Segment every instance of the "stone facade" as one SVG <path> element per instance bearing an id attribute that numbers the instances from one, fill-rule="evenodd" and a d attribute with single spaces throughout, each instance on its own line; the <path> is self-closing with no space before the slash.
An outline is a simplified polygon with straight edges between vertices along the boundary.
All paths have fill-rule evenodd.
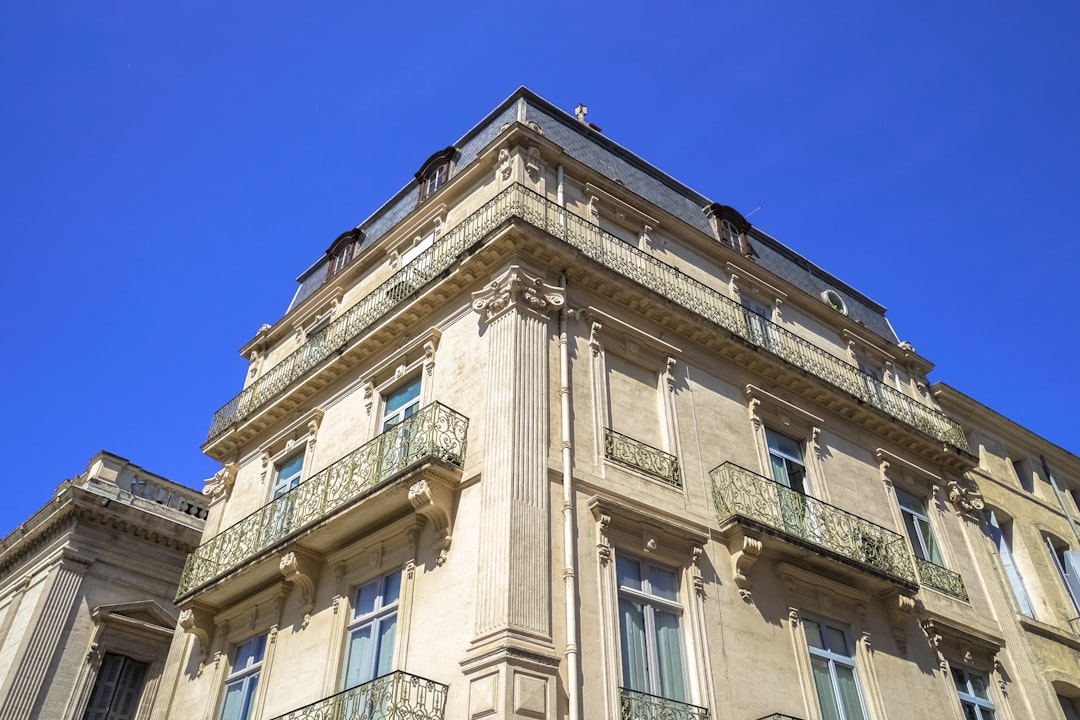
<path id="1" fill-rule="evenodd" d="M 186 554 L 197 546 L 206 516 L 206 507 L 199 493 L 153 474 L 112 453 L 100 452 L 92 458 L 85 473 L 58 486 L 53 500 L 0 542 L 0 716 L 6 719 L 121 720 L 148 718 L 161 678 L 177 613 L 173 599 Z"/>
<path id="2" fill-rule="evenodd" d="M 361 226 L 342 235 L 301 279 L 301 290 L 285 318 L 263 328 L 242 350 L 252 363 L 243 391 L 216 413 L 204 451 L 223 465 L 206 490 L 212 501 L 203 544 L 189 558 L 176 599 L 181 612 L 154 718 L 572 718 L 877 718 L 1049 717 L 1053 693 L 1074 694 L 1062 588 L 1050 595 L 1059 673 L 1052 685 L 1029 668 L 1043 634 L 1014 619 L 986 540 L 987 476 L 960 423 L 943 412 L 925 377 L 933 366 L 894 335 L 880 306 L 752 226 L 737 211 L 700 196 L 604 137 L 594 128 L 521 88 L 456 144 L 432 156 L 410 184 Z M 1058 517 L 1054 536 L 1074 549 L 1077 541 Z M 1062 487 L 1076 488 L 1080 475 L 1063 464 Z"/>

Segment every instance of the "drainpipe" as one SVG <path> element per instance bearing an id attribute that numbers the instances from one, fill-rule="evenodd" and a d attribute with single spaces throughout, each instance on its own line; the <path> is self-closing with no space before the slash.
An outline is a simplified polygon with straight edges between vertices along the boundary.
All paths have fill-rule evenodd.
<path id="1" fill-rule="evenodd" d="M 563 504 L 564 585 L 565 592 L 567 681 L 569 712 L 569 720 L 580 720 L 580 700 L 577 608 L 575 586 L 576 568 L 574 539 L 575 531 L 572 475 L 571 402 L 569 379 L 569 355 L 567 335 L 568 312 L 565 301 L 559 315 L 559 352 L 561 420 L 561 445 Z M 564 208 L 564 170 L 561 164 L 557 167 L 557 200 L 560 208 Z M 566 293 L 566 277 L 564 272 L 559 279 L 565 299 Z"/>

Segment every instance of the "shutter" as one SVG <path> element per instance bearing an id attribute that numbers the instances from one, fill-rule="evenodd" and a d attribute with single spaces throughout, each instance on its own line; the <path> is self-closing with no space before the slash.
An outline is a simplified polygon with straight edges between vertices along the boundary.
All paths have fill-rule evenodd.
<path id="1" fill-rule="evenodd" d="M 1016 566 L 1008 543 L 1005 538 L 993 512 L 987 512 L 988 534 L 995 543 L 1007 576 L 1021 611 L 1025 615 L 1034 619 L 1035 615 L 1031 601 L 1024 586 L 1019 570 Z"/>
<path id="2" fill-rule="evenodd" d="M 1063 557 L 1066 583 L 1074 604 L 1080 613 L 1080 552 L 1072 550 L 1068 550 L 1063 553 Z"/>
<path id="3" fill-rule="evenodd" d="M 123 670 L 120 676 L 110 709 L 108 720 L 132 720 L 135 716 L 144 683 L 147 668 L 146 664 L 126 659 Z"/>
<path id="4" fill-rule="evenodd" d="M 123 656 L 111 654 L 105 654 L 98 672 L 87 708 L 83 716 L 83 720 L 107 720 L 109 710 L 125 660 Z"/>

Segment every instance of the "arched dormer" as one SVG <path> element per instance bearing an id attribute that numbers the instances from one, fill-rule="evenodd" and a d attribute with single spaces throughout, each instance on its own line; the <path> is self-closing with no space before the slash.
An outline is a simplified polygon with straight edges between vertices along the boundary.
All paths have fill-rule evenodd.
<path id="1" fill-rule="evenodd" d="M 364 237 L 364 231 L 359 228 L 354 228 L 341 234 L 331 245 L 326 252 L 328 259 L 328 267 L 327 278 L 332 277 L 346 267 L 359 252 L 359 247 Z"/>
<path id="2" fill-rule="evenodd" d="M 731 207 L 717 203 L 713 203 L 703 208 L 717 240 L 722 243 L 742 254 L 750 256 L 754 254 L 749 242 L 748 235 L 751 225 L 738 211 Z"/>
<path id="3" fill-rule="evenodd" d="M 435 153 L 425 161 L 415 175 L 420 188 L 419 202 L 422 202 L 435 193 L 450 177 L 453 163 L 458 158 L 458 150 L 452 146 L 448 147 Z"/>

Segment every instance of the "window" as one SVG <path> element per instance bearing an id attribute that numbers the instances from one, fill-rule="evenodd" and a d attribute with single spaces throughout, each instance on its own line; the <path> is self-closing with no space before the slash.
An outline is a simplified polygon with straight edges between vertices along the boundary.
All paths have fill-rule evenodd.
<path id="1" fill-rule="evenodd" d="M 393 667 L 394 646 L 400 590 L 400 572 L 394 572 L 357 588 L 354 598 L 353 617 L 348 627 L 347 656 L 344 683 L 346 689 L 365 683 L 391 671 Z"/>
<path id="2" fill-rule="evenodd" d="M 986 678 L 980 674 L 952 666 L 951 672 L 955 684 L 965 720 L 995 720 L 994 706 L 989 697 Z"/>
<path id="3" fill-rule="evenodd" d="M 297 486 L 300 481 L 304 458 L 304 453 L 300 452 L 275 466 L 274 482 L 272 494 L 272 498 L 279 497 Z"/>
<path id="4" fill-rule="evenodd" d="M 338 273 L 348 265 L 353 256 L 354 245 L 351 243 L 346 245 L 332 257 L 329 269 L 329 275 L 332 276 Z"/>
<path id="5" fill-rule="evenodd" d="M 742 252 L 742 244 L 739 230 L 735 224 L 731 220 L 723 219 L 720 225 L 721 237 L 725 243 L 737 251 Z"/>
<path id="6" fill-rule="evenodd" d="M 813 678 L 823 720 L 865 720 L 866 714 L 856 671 L 852 645 L 845 630 L 831 624 L 806 618 L 803 622 L 810 653 Z"/>
<path id="7" fill-rule="evenodd" d="M 984 517 L 986 532 L 996 547 L 1007 577 L 1012 588 L 1021 612 L 1028 617 L 1035 618 L 1032 604 L 1015 561 L 1012 550 L 1012 524 L 1004 521 L 999 522 L 993 511 L 987 510 Z"/>
<path id="8" fill-rule="evenodd" d="M 622 680 L 625 688 L 678 701 L 687 701 L 687 694 L 680 627 L 682 608 L 679 602 L 677 573 L 672 569 L 634 558 L 618 555 L 616 559 L 622 669 Z"/>
<path id="9" fill-rule="evenodd" d="M 400 266 L 404 268 L 428 249 L 432 247 L 437 235 L 437 231 L 433 231 L 422 238 L 418 238 L 413 245 L 400 254 Z M 423 263 L 426 265 L 430 263 Z"/>
<path id="10" fill-rule="evenodd" d="M 83 720 L 129 720 L 134 718 L 145 679 L 147 668 L 146 664 L 118 654 L 105 653 L 97 677 L 95 681 Z"/>
<path id="11" fill-rule="evenodd" d="M 226 679 L 224 700 L 219 720 L 251 720 L 255 697 L 266 646 L 266 634 L 249 639 L 237 646 L 230 673 Z"/>
<path id="12" fill-rule="evenodd" d="M 917 497 L 897 488 L 896 493 L 899 503 L 905 527 L 915 555 L 919 558 L 935 564 L 943 567 L 940 551 L 932 531 L 926 507 L 926 502 L 923 498 Z"/>
<path id="13" fill-rule="evenodd" d="M 410 459 L 410 442 L 414 429 L 403 422 L 419 409 L 421 384 L 421 376 L 417 375 L 385 396 L 381 427 L 383 434 L 380 446 L 380 477 L 385 478 L 407 466 Z"/>
<path id="14" fill-rule="evenodd" d="M 1080 552 L 1070 550 L 1064 542 L 1050 536 L 1044 536 L 1053 562 L 1073 604 L 1073 609 L 1076 613 L 1080 613 Z"/>
<path id="15" fill-rule="evenodd" d="M 1026 461 L 1022 459 L 1020 460 L 1012 460 L 1012 466 L 1017 478 L 1020 483 L 1022 488 L 1028 492 L 1034 492 L 1034 476 L 1032 471 L 1027 465 Z"/>
<path id="16" fill-rule="evenodd" d="M 744 314 L 748 327 L 750 340 L 755 343 L 768 349 L 777 348 L 778 340 L 775 325 L 771 322 L 772 312 L 769 307 L 744 295 L 741 298 L 741 303 L 745 310 Z"/>
<path id="17" fill-rule="evenodd" d="M 421 378 L 417 376 L 385 396 L 382 423 L 382 431 L 387 431 L 415 413 L 419 406 L 420 400 Z"/>
<path id="18" fill-rule="evenodd" d="M 802 443 L 796 440 L 766 428 L 765 432 L 768 446 L 773 479 L 780 484 L 792 489 L 801 494 L 806 494 L 806 469 L 803 452 Z"/>
<path id="19" fill-rule="evenodd" d="M 1075 699 L 1063 696 L 1059 694 L 1057 698 L 1064 716 L 1066 720 L 1080 720 L 1080 706 Z"/>

